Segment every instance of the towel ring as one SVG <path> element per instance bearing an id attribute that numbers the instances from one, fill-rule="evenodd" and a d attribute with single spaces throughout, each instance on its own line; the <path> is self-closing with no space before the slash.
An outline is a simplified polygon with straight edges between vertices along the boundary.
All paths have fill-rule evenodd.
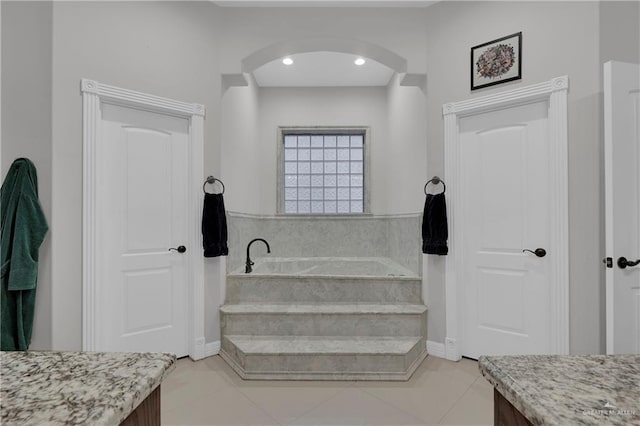
<path id="1" fill-rule="evenodd" d="M 222 187 L 222 191 L 220 195 L 224 194 L 225 190 L 225 188 L 224 183 L 220 180 L 212 176 L 208 176 L 203 184 L 203 192 L 206 194 L 211 194 L 206 191 L 206 184 L 212 184 L 216 182 L 216 181 L 219 182 Z"/>
<path id="2" fill-rule="evenodd" d="M 425 186 L 424 187 L 424 192 L 426 196 L 427 194 L 427 185 L 428 187 L 429 183 L 433 183 L 435 185 L 439 184 L 440 182 L 443 186 L 443 193 L 447 192 L 446 191 L 446 186 L 444 181 L 437 176 L 434 176 L 433 178 L 426 182 Z"/>

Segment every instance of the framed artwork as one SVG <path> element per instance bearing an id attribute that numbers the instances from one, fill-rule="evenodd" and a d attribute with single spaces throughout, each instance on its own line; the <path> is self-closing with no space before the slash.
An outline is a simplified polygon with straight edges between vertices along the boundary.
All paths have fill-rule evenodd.
<path id="1" fill-rule="evenodd" d="M 507 82 L 522 79 L 522 32 L 513 34 L 478 45 L 471 48 L 471 90 L 474 90 Z"/>

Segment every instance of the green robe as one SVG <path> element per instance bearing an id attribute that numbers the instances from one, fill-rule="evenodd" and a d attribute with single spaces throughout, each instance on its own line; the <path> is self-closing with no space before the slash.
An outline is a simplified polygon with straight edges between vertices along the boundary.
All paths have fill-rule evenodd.
<path id="1" fill-rule="evenodd" d="M 0 192 L 0 213 L 1 217 L 0 240 L 1 273 L 0 314 L 1 326 L 0 345 L 2 350 L 27 350 L 30 343 L 34 315 L 39 249 L 48 229 L 47 223 L 38 200 L 36 169 L 32 162 L 24 157 L 14 161 L 8 172 Z"/>

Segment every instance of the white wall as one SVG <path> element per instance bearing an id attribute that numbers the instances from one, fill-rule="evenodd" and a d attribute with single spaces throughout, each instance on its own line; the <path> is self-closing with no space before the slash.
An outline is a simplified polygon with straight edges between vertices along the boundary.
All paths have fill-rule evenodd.
<path id="1" fill-rule="evenodd" d="M 0 176 L 4 177 L 3 159 L 2 154 L 2 2 L 0 2 Z"/>
<path id="2" fill-rule="evenodd" d="M 225 151 L 224 177 L 236 183 L 243 192 L 231 194 L 227 197 L 230 209 L 244 213 L 273 214 L 276 210 L 275 130 L 278 125 L 309 125 L 315 122 L 327 125 L 336 125 L 375 122 L 371 154 L 372 180 L 371 209 L 373 213 L 403 213 L 420 211 L 422 207 L 417 202 L 420 192 L 409 189 L 409 193 L 396 190 L 401 182 L 408 189 L 408 171 L 412 173 L 412 181 L 422 180 L 426 160 L 424 156 L 403 156 L 420 142 L 425 144 L 421 149 L 426 157 L 426 131 L 424 125 L 424 95 L 414 88 L 399 88 L 395 80 L 385 99 L 386 107 L 376 100 L 366 111 L 361 109 L 372 97 L 367 90 L 347 89 L 258 89 L 257 98 L 260 102 L 259 163 L 254 163 L 247 149 L 251 146 L 247 129 L 240 127 L 251 122 L 256 100 L 255 87 L 229 89 L 223 99 L 223 114 L 230 116 L 243 103 L 247 112 L 239 119 L 223 120 L 223 150 L 232 145 L 231 152 Z M 289 40 L 317 38 L 335 38 L 367 41 L 391 50 L 406 59 L 409 72 L 424 72 L 426 65 L 426 54 L 424 47 L 426 36 L 425 19 L 426 9 L 376 8 L 222 8 L 220 55 L 220 70 L 225 73 L 239 73 L 242 59 L 272 44 Z M 390 124 L 399 131 L 400 137 L 390 140 L 388 130 Z M 368 100 L 360 104 L 349 97 L 355 93 L 361 93 Z M 261 170 L 259 181 L 240 183 L 250 178 L 255 170 Z M 407 128 L 397 129 L 402 121 L 412 124 Z M 306 97 L 310 93 L 314 94 L 313 102 Z M 375 111 L 371 110 L 374 105 L 381 106 Z M 238 137 L 229 134 L 237 131 Z M 233 130 L 227 133 L 226 126 Z"/>
<path id="3" fill-rule="evenodd" d="M 109 84 L 187 101 L 206 104 L 207 112 L 205 135 L 205 173 L 223 177 L 229 172 L 228 202 L 249 213 L 263 211 L 274 198 L 264 202 L 265 193 L 250 199 L 246 192 L 255 184 L 234 177 L 234 160 L 228 159 L 222 164 L 220 158 L 230 157 L 220 150 L 235 146 L 219 144 L 220 120 L 239 116 L 230 110 L 220 110 L 221 89 L 220 70 L 237 73 L 242 58 L 273 42 L 300 37 L 338 37 L 367 40 L 393 50 L 408 59 L 409 71 L 422 72 L 425 66 L 423 10 L 368 9 L 220 9 L 207 2 L 52 2 L 51 23 L 39 27 L 32 36 L 52 40 L 49 47 L 40 47 L 32 52 L 41 61 L 51 61 L 50 72 L 38 67 L 25 70 L 19 81 L 28 81 L 30 71 L 50 78 L 51 100 L 42 104 L 51 116 L 51 131 L 42 132 L 50 137 L 43 152 L 50 152 L 50 193 L 50 232 L 51 291 L 49 296 L 42 290 L 42 300 L 50 306 L 51 339 L 43 345 L 58 349 L 79 349 L 81 345 L 81 275 L 82 159 L 80 78 L 90 78 Z M 216 340 L 221 259 L 207 259 L 205 265 L 207 310 L 206 341 Z M 247 154 L 253 152 L 255 122 L 250 119 L 238 127 L 243 136 Z M 255 94 L 248 94 L 249 104 L 240 102 L 235 106 L 244 114 L 257 114 Z M 14 16 L 13 28 L 28 27 L 35 22 L 26 16 Z M 3 37 L 3 49 L 8 39 L 18 52 L 25 40 Z M 12 102 L 22 95 L 7 93 L 3 87 L 3 102 Z M 245 155 L 242 164 L 260 164 L 259 158 Z M 225 96 L 238 89 L 228 89 Z"/>
<path id="4" fill-rule="evenodd" d="M 361 40 L 377 44 L 394 52 L 408 60 L 408 72 L 415 73 L 425 72 L 426 60 L 424 48 L 426 28 L 424 23 L 428 8 L 279 8 L 222 8 L 223 17 L 221 31 L 225 39 L 220 46 L 221 71 L 227 73 L 239 73 L 241 60 L 258 50 L 275 43 L 288 40 L 315 38 L 337 38 L 353 40 Z"/>
<path id="5" fill-rule="evenodd" d="M 80 79 L 85 77 L 109 84 L 184 101 L 204 104 L 207 111 L 205 122 L 205 174 L 219 174 L 219 111 L 220 83 L 217 58 L 217 7 L 207 2 L 53 2 L 53 127 L 52 136 L 53 156 L 52 183 L 53 199 L 51 229 L 53 264 L 52 324 L 54 349 L 77 349 L 81 348 L 82 208 L 82 110 Z M 220 259 L 207 261 L 207 306 L 218 306 L 218 274 Z M 216 324 L 207 324 L 206 336 L 214 339 Z"/>
<path id="6" fill-rule="evenodd" d="M 633 63 L 640 63 L 640 2 L 636 1 L 601 1 L 600 6 L 600 62 L 604 63 L 611 60 Z"/>
<path id="7" fill-rule="evenodd" d="M 18 157 L 27 157 L 34 162 L 38 173 L 39 199 L 47 220 L 51 223 L 51 207 L 52 203 L 51 184 L 52 167 L 51 162 L 51 99 L 52 59 L 51 42 L 52 20 L 52 4 L 48 2 L 18 2 L 2 1 L 1 37 L 2 41 L 2 126 L 1 140 L 2 176 L 3 180 L 12 162 Z M 35 310 L 31 349 L 46 349 L 51 347 L 51 296 L 52 292 L 51 271 L 51 234 L 49 233 L 40 248 Z"/>
<path id="8" fill-rule="evenodd" d="M 600 207 L 602 188 L 600 173 L 602 162 L 600 135 L 601 131 L 599 41 L 599 4 L 595 2 L 441 2 L 430 7 L 426 24 L 428 31 L 427 55 L 428 101 L 429 175 L 442 174 L 444 167 L 443 125 L 441 108 L 443 103 L 457 101 L 535 83 L 566 74 L 570 76 L 569 110 L 570 311 L 571 353 L 600 353 L 603 349 L 604 301 L 602 297 L 603 273 L 601 259 L 603 255 L 603 220 Z M 472 92 L 469 87 L 469 50 L 471 46 L 519 31 L 523 31 L 523 80 Z M 444 307 L 435 303 L 443 303 L 444 261 L 431 256 L 427 263 L 430 303 L 428 330 L 429 340 L 443 342 L 445 336 Z"/>
<path id="9" fill-rule="evenodd" d="M 253 79 L 249 77 L 249 87 L 231 87 L 222 94 L 221 120 L 221 171 L 220 178 L 225 182 L 225 207 L 229 210 L 258 214 L 261 212 L 260 183 L 258 179 L 260 170 L 269 160 L 260 157 L 258 153 L 259 145 L 258 130 L 259 124 L 259 89 Z"/>
<path id="10" fill-rule="evenodd" d="M 396 75 L 387 87 L 387 96 L 388 142 L 379 148 L 373 170 L 381 170 L 376 176 L 378 179 L 376 183 L 377 191 L 382 194 L 378 204 L 380 211 L 385 214 L 412 213 L 422 212 L 425 197 L 423 189 L 427 179 L 427 129 L 426 112 L 427 100 L 425 94 L 419 87 L 404 87 L 399 85 L 402 76 Z"/>
<path id="11" fill-rule="evenodd" d="M 412 123 L 412 131 L 383 146 L 398 176 L 371 184 L 404 188 L 388 203 L 373 204 L 381 212 L 417 212 L 421 207 L 422 184 L 427 177 L 444 172 L 441 104 L 533 83 L 566 73 L 571 77 L 570 102 L 571 327 L 573 352 L 598 352 L 603 348 L 604 332 L 601 258 L 603 257 L 602 182 L 600 60 L 637 58 L 637 44 L 615 38 L 618 25 L 632 30 L 621 34 L 637 34 L 637 5 L 611 6 L 594 2 L 442 2 L 425 9 L 315 8 L 219 8 L 207 2 L 58 2 L 45 4 L 22 2 L 20 12 L 12 2 L 2 1 L 2 171 L 21 148 L 32 147 L 41 178 L 43 202 L 52 230 L 44 247 L 40 283 L 53 282 L 49 301 L 42 286 L 39 290 L 45 305 L 51 303 L 51 345 L 56 349 L 79 349 L 81 337 L 81 173 L 82 167 L 80 78 L 85 77 L 116 85 L 206 105 L 205 172 L 226 179 L 228 203 L 236 210 L 260 214 L 275 211 L 273 192 L 252 193 L 254 181 L 243 180 L 237 161 L 258 166 L 261 159 L 251 155 L 259 139 L 254 133 L 261 104 L 257 90 L 227 110 L 229 95 L 244 88 L 228 89 L 221 112 L 219 71 L 239 72 L 241 59 L 272 43 L 296 38 L 337 37 L 370 41 L 406 57 L 410 72 L 428 72 L 426 115 L 419 112 L 420 97 L 402 88 L 386 90 L 386 135 L 402 134 L 406 122 Z M 524 80 L 470 93 L 469 88 L 469 46 L 518 31 L 524 31 Z M 443 259 L 429 256 L 425 266 L 429 274 L 429 340 L 444 341 Z M 220 259 L 206 259 L 207 306 L 216 307 L 207 312 L 207 342 L 216 339 Z M 39 121 L 19 122 L 20 132 L 12 130 L 7 105 L 21 102 L 21 98 L 36 99 L 48 86 L 54 89 L 39 102 L 23 103 L 23 108 L 35 108 Z M 428 157 L 427 169 L 419 171 L 421 161 L 412 157 L 409 167 L 415 174 L 396 168 L 405 159 L 404 152 L 421 152 L 421 135 L 426 133 Z M 274 190 L 274 176 L 257 183 Z M 226 128 L 228 120 L 241 116 L 247 120 Z M 260 137 L 259 153 L 270 150 Z M 234 146 L 236 133 L 241 135 L 242 148 Z M 46 279 L 47 262 L 51 262 L 51 279 Z M 43 189 L 47 174 L 51 177 L 50 188 Z M 24 29 L 24 38 L 9 36 Z M 16 59 L 35 66 L 19 67 Z M 15 135 L 20 144 L 8 143 Z M 220 145 L 220 127 L 225 131 Z M 264 99 L 277 99 L 276 93 Z"/>
<path id="12" fill-rule="evenodd" d="M 348 87 L 350 88 L 265 88 L 260 90 L 259 151 L 258 155 L 261 159 L 262 165 L 258 179 L 263 214 L 275 214 L 277 206 L 277 152 L 278 140 L 277 136 L 278 126 L 364 126 L 370 129 L 368 144 L 365 148 L 373 163 L 377 165 L 381 147 L 389 143 L 386 115 L 386 98 L 384 88 Z M 379 213 L 379 203 L 385 196 L 376 185 L 380 168 L 372 165 L 365 173 L 369 173 L 371 177 L 371 185 L 366 191 L 370 198 L 371 213 Z"/>
<path id="13" fill-rule="evenodd" d="M 224 159 L 221 172 L 229 189 L 225 204 L 229 210 L 245 213 L 272 215 L 277 213 L 278 126 L 371 126 L 371 150 L 375 152 L 375 147 L 387 144 L 386 99 L 384 88 L 258 88 L 252 82 L 249 87 L 229 89 L 223 99 L 223 111 L 222 140 Z"/>
<path id="14" fill-rule="evenodd" d="M 247 88 L 230 88 L 223 98 L 222 148 L 224 161 L 222 171 L 228 191 L 225 198 L 229 210 L 245 213 L 272 215 L 277 213 L 278 127 L 283 126 L 365 126 L 370 128 L 370 139 L 367 147 L 370 157 L 370 190 L 371 214 L 386 214 L 416 213 L 421 211 L 423 198 L 422 189 L 426 174 L 426 147 L 425 96 L 417 87 L 399 87 L 398 78 L 393 78 L 388 87 L 284 88 L 256 88 L 253 82 Z"/>

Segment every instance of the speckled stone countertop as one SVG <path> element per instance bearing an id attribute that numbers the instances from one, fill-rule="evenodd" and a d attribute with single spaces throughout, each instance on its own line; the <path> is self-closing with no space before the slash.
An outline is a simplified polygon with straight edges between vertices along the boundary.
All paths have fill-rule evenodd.
<path id="1" fill-rule="evenodd" d="M 629 355 L 541 356 L 495 356 L 479 357 L 479 368 L 486 379 L 513 405 L 528 419 L 535 425 L 640 425 L 640 355 Z"/>
<path id="2" fill-rule="evenodd" d="M 27 351 L 23 352 L 0 352 L 0 425 L 116 425 L 122 422 L 162 381 L 175 366 L 175 356 L 169 354 L 147 353 L 54 352 Z"/>

